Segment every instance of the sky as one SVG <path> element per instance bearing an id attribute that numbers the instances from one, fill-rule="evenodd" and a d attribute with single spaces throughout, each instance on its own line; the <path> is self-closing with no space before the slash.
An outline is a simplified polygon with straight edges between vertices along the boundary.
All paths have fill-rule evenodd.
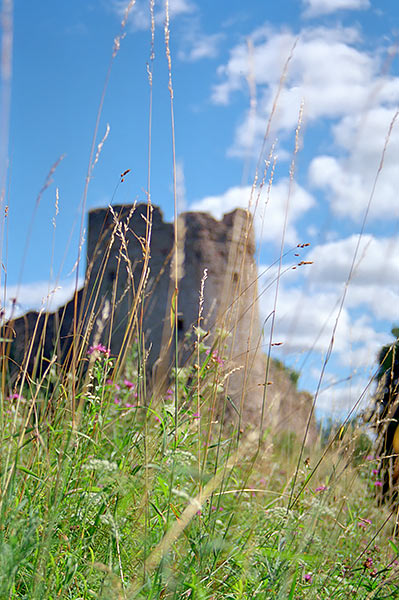
<path id="1" fill-rule="evenodd" d="M 244 4 L 238 0 L 169 0 L 170 36 L 179 210 L 206 210 L 218 218 L 238 206 L 247 207 L 252 197 L 258 248 L 260 311 L 267 335 L 276 295 L 275 279 L 283 240 L 284 257 L 278 291 L 273 341 L 282 342 L 273 355 L 301 373 L 300 387 L 314 393 L 318 388 L 317 415 L 344 414 L 366 393 L 379 348 L 392 340 L 390 328 L 399 322 L 399 116 L 399 6 L 396 0 L 252 0 Z M 120 32 L 128 0 L 43 0 L 34 3 L 3 0 L 0 112 L 0 180 L 2 192 L 2 305 L 16 297 L 19 312 L 47 304 L 60 305 L 71 296 L 75 283 L 82 211 L 114 203 L 146 202 L 148 189 L 149 86 L 148 65 L 152 68 L 151 198 L 169 220 L 173 218 L 173 172 L 170 100 L 164 33 L 165 1 L 155 0 L 154 56 L 151 60 L 150 1 L 132 1 L 122 37 Z M 86 197 L 84 189 L 98 112 L 104 88 L 105 92 L 94 145 L 102 148 L 92 172 Z M 295 246 L 308 243 L 295 258 Z M 132 170 L 121 183 L 120 173 Z"/>

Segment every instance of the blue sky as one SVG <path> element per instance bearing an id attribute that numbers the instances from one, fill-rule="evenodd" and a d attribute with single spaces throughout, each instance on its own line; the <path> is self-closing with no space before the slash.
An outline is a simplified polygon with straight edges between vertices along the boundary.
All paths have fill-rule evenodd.
<path id="1" fill-rule="evenodd" d="M 238 205 L 247 206 L 264 134 L 285 65 L 287 69 L 260 164 L 269 158 L 276 164 L 270 196 L 264 185 L 256 215 L 261 271 L 278 258 L 286 206 L 289 199 L 286 248 L 308 241 L 312 245 L 300 257 L 314 264 L 286 272 L 280 283 L 275 340 L 284 342 L 275 355 L 302 371 L 301 386 L 314 392 L 329 342 L 387 136 L 399 103 L 398 42 L 399 8 L 396 0 L 283 0 L 279 2 L 224 0 L 169 0 L 179 202 L 180 209 L 208 210 L 218 217 Z M 16 2 L 13 12 L 13 48 L 11 78 L 11 107 L 7 112 L 7 85 L 3 70 L 1 115 L 9 123 L 8 164 L 5 200 L 9 212 L 4 230 L 2 263 L 7 271 L 7 298 L 17 295 L 21 310 L 40 306 L 49 289 L 59 287 L 54 300 L 61 304 L 73 290 L 82 197 L 97 111 L 113 47 L 128 2 L 124 0 L 71 0 L 67 3 L 42 0 L 38 2 Z M 399 118 L 393 124 L 376 189 L 369 208 L 356 260 L 356 266 L 336 329 L 334 348 L 322 386 L 329 390 L 319 396 L 319 412 L 350 407 L 366 387 L 379 347 L 390 340 L 390 327 L 399 321 L 399 263 L 398 240 L 399 210 Z M 146 68 L 150 54 L 149 1 L 137 0 L 129 15 L 126 32 L 112 66 L 96 143 L 110 130 L 91 178 L 86 208 L 147 200 L 149 86 Z M 167 64 L 165 56 L 163 1 L 156 0 L 151 196 L 170 219 L 173 215 L 171 130 Z M 295 159 L 295 181 L 289 198 L 289 175 L 297 124 L 301 108 L 300 147 Z M 62 154 L 63 158 L 37 206 L 37 196 L 52 166 Z M 264 293 L 259 306 L 263 319 L 270 313 L 275 292 Z M 59 212 L 53 225 L 57 188 Z M 121 185 L 119 173 L 132 169 Z M 25 259 L 26 238 L 33 227 Z M 266 287 L 272 272 L 260 280 Z M 285 265 L 296 265 L 291 254 Z M 4 166 L 4 130 L 1 151 Z M 343 385 L 335 382 L 350 377 Z"/>

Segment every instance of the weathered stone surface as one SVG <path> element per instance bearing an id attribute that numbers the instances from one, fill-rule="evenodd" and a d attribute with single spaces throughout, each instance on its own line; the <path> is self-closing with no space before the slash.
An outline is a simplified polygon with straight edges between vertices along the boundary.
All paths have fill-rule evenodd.
<path id="1" fill-rule="evenodd" d="M 199 292 L 206 267 L 207 271 L 204 299 L 202 328 L 214 332 L 216 326 L 229 334 L 220 350 L 224 355 L 226 373 L 233 371 L 226 380 L 227 393 L 242 415 L 240 426 L 259 427 L 264 399 L 266 359 L 260 348 L 262 339 L 257 300 L 257 271 L 254 259 L 255 242 L 251 219 L 246 210 L 237 209 L 217 221 L 206 213 L 188 212 L 178 218 L 178 327 L 180 340 L 198 322 Z M 29 313 L 11 323 L 16 336 L 12 351 L 14 360 L 21 365 L 29 344 L 33 340 L 29 366 L 30 370 L 42 336 L 42 355 L 49 358 L 55 346 L 59 361 L 65 357 L 71 344 L 72 326 L 75 303 L 79 312 L 77 335 L 88 345 L 100 332 L 102 343 L 110 343 L 112 353 L 117 354 L 124 342 L 127 324 L 135 325 L 130 316 L 143 266 L 143 251 L 141 241 L 146 235 L 149 214 L 147 205 L 118 205 L 110 209 L 96 209 L 89 212 L 86 283 L 75 299 L 54 313 L 40 316 L 36 313 Z M 148 366 L 150 371 L 156 371 L 158 379 L 169 372 L 173 356 L 171 343 L 170 309 L 175 286 L 174 225 L 164 222 L 159 208 L 152 207 L 152 218 L 150 271 L 145 290 L 145 310 L 140 316 L 142 329 L 149 349 Z M 267 387 L 264 413 L 265 425 L 274 429 L 295 431 L 300 436 L 304 432 L 312 401 L 310 395 L 298 393 L 286 373 L 279 371 L 271 362 L 268 377 L 273 383 Z M 313 418 L 309 434 L 309 442 L 317 436 Z M 237 419 L 232 408 L 227 415 L 227 419 Z M 180 359 L 184 361 L 188 351 L 182 348 Z"/>

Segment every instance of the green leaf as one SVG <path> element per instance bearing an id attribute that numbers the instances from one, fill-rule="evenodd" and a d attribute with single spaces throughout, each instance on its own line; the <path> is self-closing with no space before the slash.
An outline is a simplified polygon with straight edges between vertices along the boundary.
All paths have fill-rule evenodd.
<path id="1" fill-rule="evenodd" d="M 17 469 L 29 475 L 42 482 L 45 481 L 37 475 L 37 474 L 32 471 L 21 465 L 17 465 Z"/>

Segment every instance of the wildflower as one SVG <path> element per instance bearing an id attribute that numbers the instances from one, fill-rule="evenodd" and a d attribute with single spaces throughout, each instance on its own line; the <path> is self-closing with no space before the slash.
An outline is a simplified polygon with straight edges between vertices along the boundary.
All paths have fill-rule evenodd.
<path id="1" fill-rule="evenodd" d="M 8 396 L 7 400 L 17 400 L 23 398 L 17 393 L 13 393 L 12 395 Z"/>
<path id="2" fill-rule="evenodd" d="M 104 354 L 108 359 L 110 355 L 110 349 L 106 348 L 103 344 L 96 344 L 91 346 L 87 352 L 88 355 L 91 355 L 95 353 Z"/>
<path id="3" fill-rule="evenodd" d="M 200 417 L 199 413 L 197 412 L 192 415 L 194 419 L 199 419 Z"/>
<path id="4" fill-rule="evenodd" d="M 368 455 L 366 458 L 367 461 L 371 461 L 374 460 L 375 457 L 372 455 Z"/>
<path id="5" fill-rule="evenodd" d="M 135 408 L 136 406 L 136 405 L 129 403 L 125 403 L 125 407 L 128 408 Z"/>
<path id="6" fill-rule="evenodd" d="M 304 576 L 304 578 L 305 582 L 311 584 L 312 582 L 312 575 L 310 573 L 306 573 Z"/>
<path id="7" fill-rule="evenodd" d="M 211 357 L 214 361 L 220 365 L 224 365 L 224 361 L 220 356 L 217 350 L 213 351 L 212 353 L 212 355 L 209 349 L 205 351 L 207 355 L 210 355 L 211 354 Z"/>
<path id="8" fill-rule="evenodd" d="M 119 391 L 120 390 L 120 386 L 116 383 L 110 379 L 109 379 L 105 381 L 106 385 L 112 386 L 115 390 Z"/>
<path id="9" fill-rule="evenodd" d="M 318 486 L 315 490 L 315 493 L 317 493 L 325 491 L 327 488 L 327 486 L 323 485 Z"/>
<path id="10" fill-rule="evenodd" d="M 377 479 L 374 483 L 374 486 L 378 487 L 382 487 L 383 485 L 382 481 L 378 480 Z"/>
<path id="11" fill-rule="evenodd" d="M 122 404 L 121 403 L 121 400 L 117 397 L 114 398 L 114 403 L 118 405 Z"/>
<path id="12" fill-rule="evenodd" d="M 369 519 L 365 519 L 361 518 L 358 523 L 358 527 L 363 528 L 365 529 L 367 526 L 372 524 L 372 521 Z"/>
<path id="13" fill-rule="evenodd" d="M 125 386 L 129 389 L 133 389 L 135 386 L 135 384 L 129 380 L 128 379 L 124 379 L 124 382 L 123 382 Z"/>
<path id="14" fill-rule="evenodd" d="M 364 567 L 370 569 L 373 565 L 373 561 L 371 557 L 367 557 L 363 564 Z"/>
<path id="15" fill-rule="evenodd" d="M 372 469 L 372 475 L 376 476 L 377 474 L 378 476 L 379 471 L 378 469 Z"/>

